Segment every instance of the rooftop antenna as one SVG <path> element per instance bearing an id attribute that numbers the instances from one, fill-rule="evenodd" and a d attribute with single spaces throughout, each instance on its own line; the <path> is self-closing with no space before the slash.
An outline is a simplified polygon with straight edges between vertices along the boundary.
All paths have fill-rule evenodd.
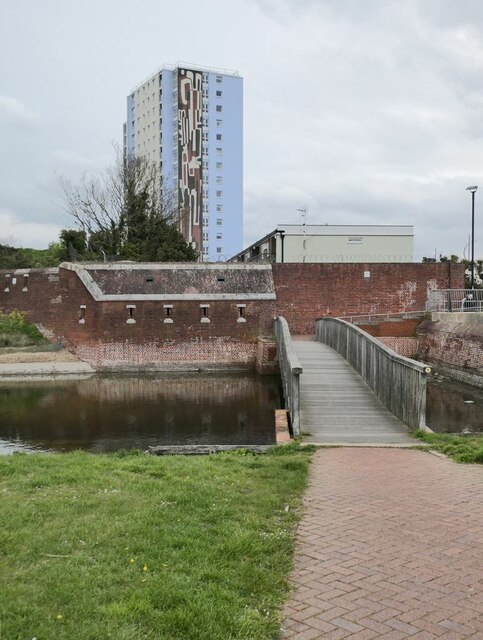
<path id="1" fill-rule="evenodd" d="M 307 213 L 307 205 L 304 205 L 303 208 L 301 208 L 295 209 L 302 214 L 302 225 L 304 226 L 306 225 Z"/>

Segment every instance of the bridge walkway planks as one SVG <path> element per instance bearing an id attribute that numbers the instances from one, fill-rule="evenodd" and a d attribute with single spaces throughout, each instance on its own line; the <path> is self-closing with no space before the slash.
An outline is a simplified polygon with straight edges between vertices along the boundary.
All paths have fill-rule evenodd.
<path id="1" fill-rule="evenodd" d="M 303 368 L 303 372 L 300 378 L 301 408 L 301 432 L 311 434 L 303 438 L 305 442 L 313 443 L 368 444 L 384 444 L 401 445 L 416 444 L 408 434 L 408 427 L 396 417 L 383 405 L 374 392 L 346 360 L 331 348 L 313 339 L 294 336 L 293 341 L 294 348 Z"/>

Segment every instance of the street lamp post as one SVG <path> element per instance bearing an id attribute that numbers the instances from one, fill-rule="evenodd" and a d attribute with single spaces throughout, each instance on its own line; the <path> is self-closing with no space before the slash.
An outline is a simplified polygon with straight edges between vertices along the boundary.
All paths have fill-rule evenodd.
<path id="1" fill-rule="evenodd" d="M 470 191 L 472 195 L 472 220 L 471 243 L 471 289 L 474 290 L 474 213 L 475 193 L 479 186 L 470 186 L 465 189 Z"/>

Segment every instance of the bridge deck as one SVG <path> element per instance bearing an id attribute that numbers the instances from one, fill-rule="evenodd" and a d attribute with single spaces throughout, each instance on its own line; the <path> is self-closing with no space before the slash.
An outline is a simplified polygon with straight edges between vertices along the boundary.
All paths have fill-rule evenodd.
<path id="1" fill-rule="evenodd" d="M 372 390 L 344 358 L 329 347 L 317 341 L 294 337 L 293 345 L 303 368 L 303 373 L 300 377 L 301 401 L 301 432 L 311 434 L 303 439 L 312 443 L 411 444 L 415 442 L 408 434 L 408 428 L 383 405 Z"/>

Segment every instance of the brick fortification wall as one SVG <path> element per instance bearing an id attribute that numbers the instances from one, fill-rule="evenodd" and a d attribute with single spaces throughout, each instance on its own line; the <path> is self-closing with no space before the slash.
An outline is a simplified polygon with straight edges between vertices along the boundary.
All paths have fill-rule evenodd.
<path id="1" fill-rule="evenodd" d="M 0 271 L 0 311 L 18 309 L 26 313 L 30 321 L 39 324 L 51 339 L 61 341 L 82 358 L 101 368 L 127 366 L 160 368 L 225 366 L 254 367 L 257 359 L 268 368 L 276 369 L 276 359 L 269 344 L 256 346 L 258 337 L 272 334 L 273 315 L 282 315 L 287 319 L 292 333 L 313 333 L 316 317 L 371 313 L 394 313 L 424 309 L 428 290 L 435 288 L 463 287 L 463 265 L 437 264 L 378 264 L 279 264 L 271 266 L 234 264 L 204 265 L 61 265 L 60 269 Z M 396 336 L 413 332 L 411 321 L 403 321 L 389 332 Z M 388 336 L 388 330 L 379 329 L 381 336 Z"/>
<path id="2" fill-rule="evenodd" d="M 418 329 L 419 341 L 418 357 L 423 361 L 455 367 L 466 371 L 470 374 L 474 374 L 483 377 L 483 319 L 481 324 L 473 323 L 458 322 L 450 319 L 434 321 L 428 319 L 423 322 Z"/>
<path id="3" fill-rule="evenodd" d="M 165 369 L 229 366 L 247 368 L 255 368 L 258 336 L 272 333 L 272 321 L 275 311 L 272 276 L 269 268 L 246 269 L 221 268 L 202 269 L 197 265 L 187 269 L 173 265 L 172 271 L 168 267 L 137 269 L 133 274 L 126 268 L 120 271 L 114 268 L 73 270 L 61 266 L 58 270 L 2 272 L 3 282 L 9 276 L 10 286 L 0 289 L 0 309 L 7 311 L 17 309 L 26 312 L 29 320 L 40 325 L 51 339 L 62 341 L 72 351 L 98 368 L 112 368 L 127 367 Z M 22 283 L 28 272 L 28 284 L 25 291 Z M 167 289 L 170 293 L 158 293 Z"/>
<path id="4" fill-rule="evenodd" d="M 464 288 L 464 266 L 445 263 L 418 264 L 414 263 L 363 264 L 347 263 L 299 264 L 276 264 L 272 266 L 277 302 L 277 314 L 285 316 L 293 334 L 309 334 L 314 333 L 315 318 L 327 316 L 342 316 L 383 313 L 394 313 L 424 310 L 430 289 Z"/>

